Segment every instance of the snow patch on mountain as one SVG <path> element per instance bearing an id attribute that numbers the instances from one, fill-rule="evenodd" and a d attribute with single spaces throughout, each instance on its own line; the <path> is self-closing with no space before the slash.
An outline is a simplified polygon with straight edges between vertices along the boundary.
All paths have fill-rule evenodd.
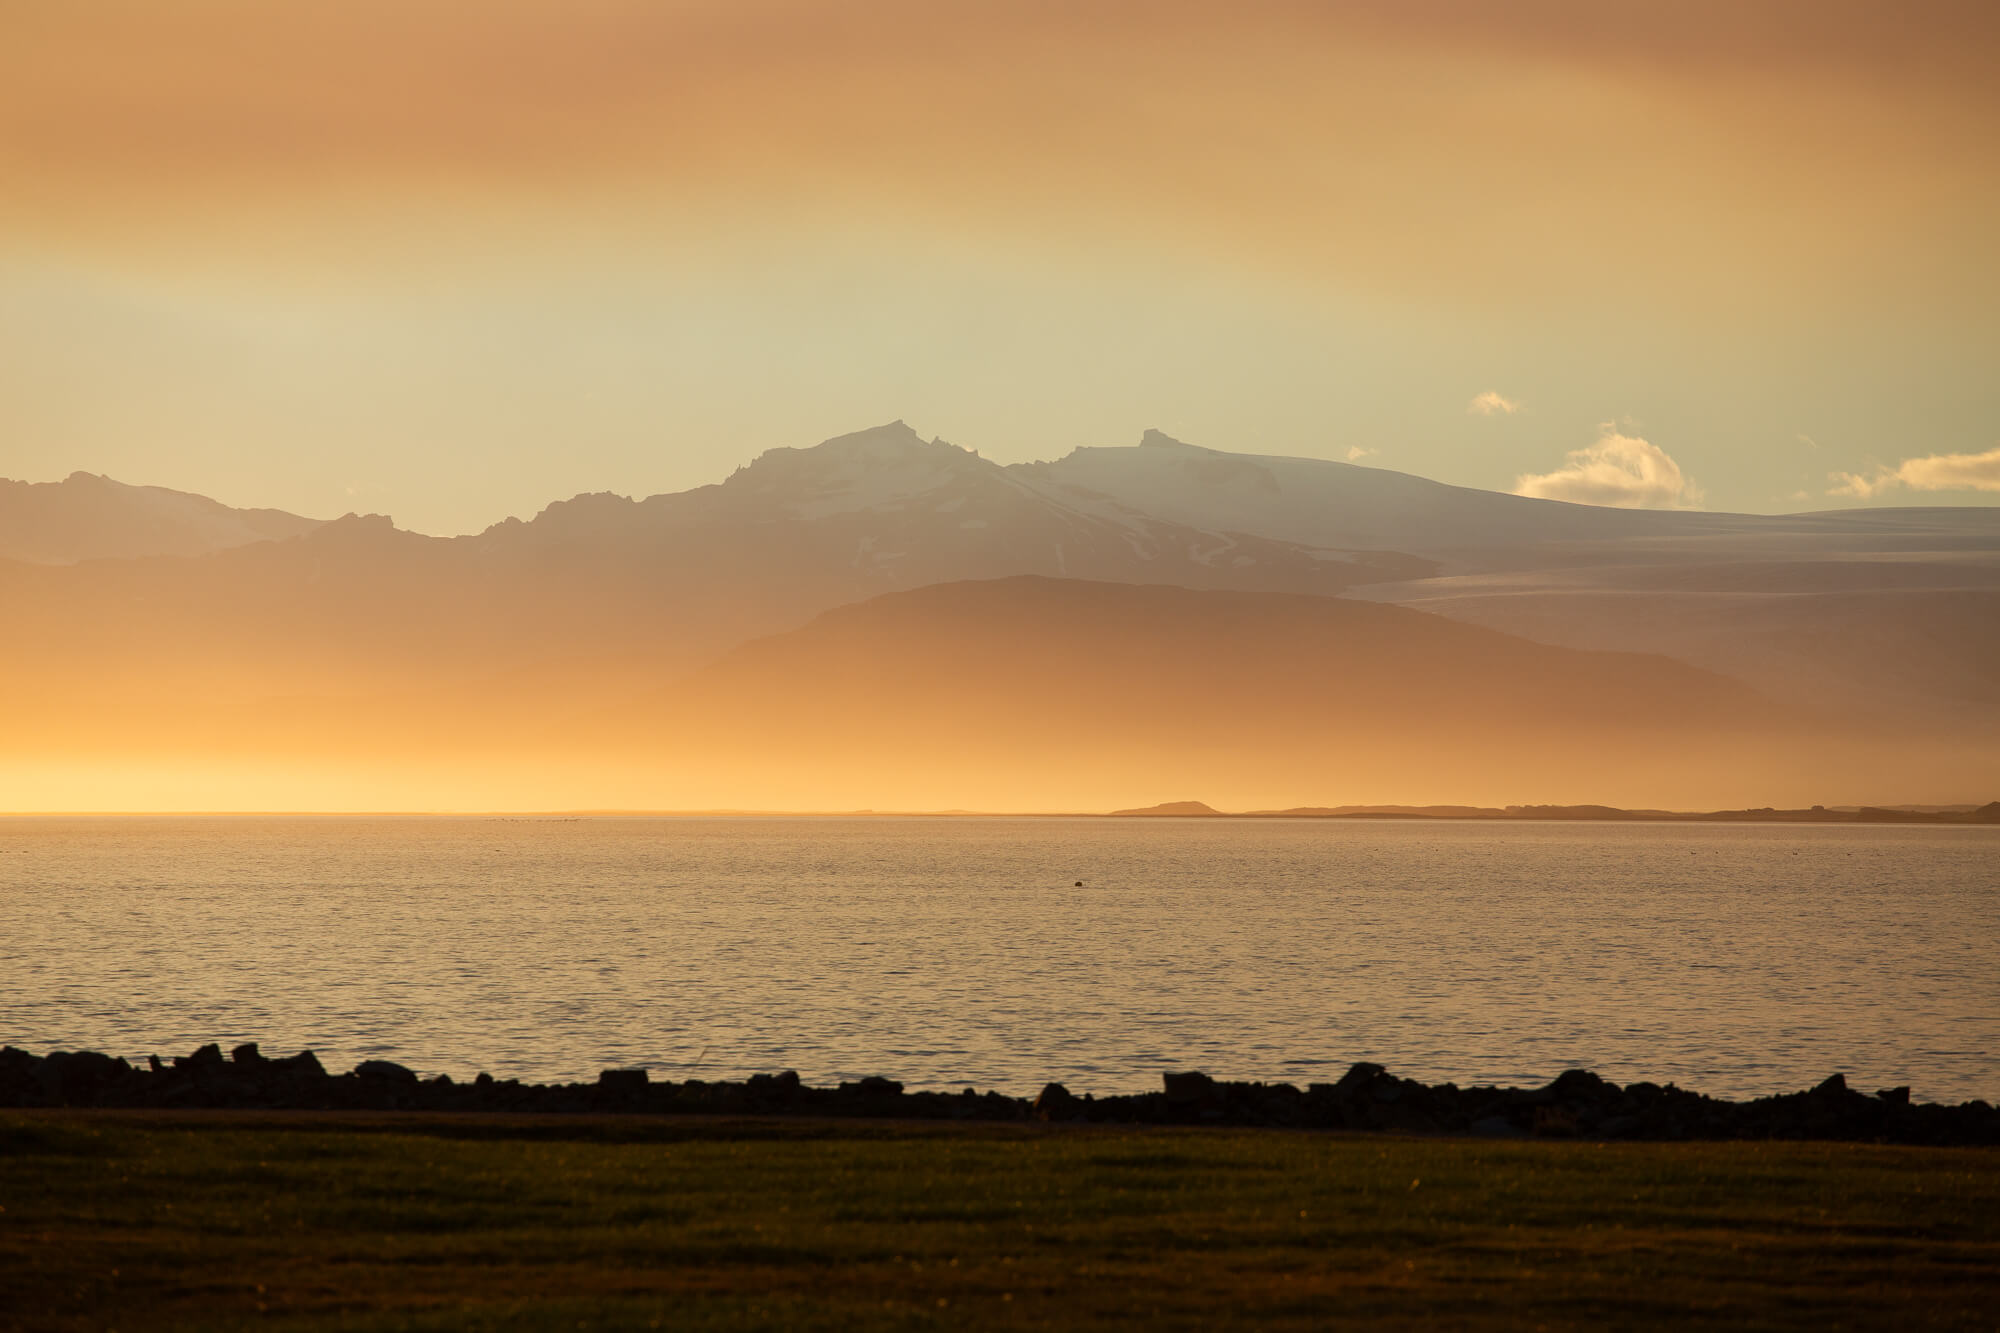
<path id="1" fill-rule="evenodd" d="M 1214 531 L 1241 533 L 1339 552 L 1384 551 L 1440 558 L 1470 548 L 1510 547 L 1549 541 L 1652 534 L 1675 536 L 1727 530 L 1751 520 L 1731 515 L 1679 512 L 1627 517 L 1630 513 L 1455 487 L 1399 472 L 1332 460 L 1224 453 L 1174 439 L 1157 430 L 1148 430 L 1137 447 L 1082 447 L 1055 461 L 1012 465 L 1009 471 L 1077 504 L 1100 510 L 1115 506 L 1163 520 Z"/>
<path id="2" fill-rule="evenodd" d="M 942 493 L 974 487 L 989 473 L 1001 476 L 999 468 L 970 451 L 937 439 L 927 441 L 900 421 L 831 439 L 811 448 L 778 448 L 767 451 L 731 477 L 726 486 L 773 500 L 789 516 L 810 520 L 871 511 L 901 509 Z M 966 494 L 947 494 L 931 506 L 940 512 L 949 512 L 965 505 Z"/>

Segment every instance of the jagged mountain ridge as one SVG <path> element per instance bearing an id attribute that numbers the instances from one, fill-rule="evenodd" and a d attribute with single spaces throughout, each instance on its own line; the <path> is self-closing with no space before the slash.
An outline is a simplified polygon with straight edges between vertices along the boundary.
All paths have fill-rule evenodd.
<path id="1" fill-rule="evenodd" d="M 657 558 L 727 548 L 749 568 L 796 562 L 821 576 L 833 572 L 867 591 L 1018 573 L 1330 592 L 1361 583 L 1428 572 L 1428 564 L 1391 551 L 1364 552 L 1234 532 L 1213 524 L 1168 519 L 1103 497 L 1074 494 L 939 440 L 927 440 L 900 421 L 797 449 L 771 449 L 718 484 L 635 500 L 600 493 L 553 504 L 528 522 L 509 520 L 479 535 L 499 548 L 617 548 Z"/>
<path id="2" fill-rule="evenodd" d="M 168 703 L 192 718 L 200 699 L 297 696 L 543 699 L 566 691 L 631 692 L 752 638 L 796 627 L 832 607 L 927 584 L 1028 575 L 1246 591 L 1361 594 L 1572 647 L 1661 653 L 1750 681 L 1775 696 L 1861 718 L 1880 713 L 1981 728 L 2000 713 L 2000 674 L 1989 613 L 2000 541 L 2000 510 L 1865 511 L 1780 518 L 1609 510 L 1465 490 L 1372 467 L 1219 453 L 1150 432 L 1140 447 L 1080 450 L 1055 463 L 1002 466 L 894 422 L 803 449 L 771 449 L 721 483 L 642 499 L 584 494 L 467 537 L 444 539 L 400 531 L 381 516 L 349 516 L 293 535 L 193 557 L 101 560 L 64 569 L 0 562 L 0 601 L 15 632 L 0 684 L 43 702 L 47 717 L 123 699 L 137 718 Z M 1409 553 L 1446 531 L 1460 546 L 1427 548 L 1454 562 L 1510 572 L 1455 575 Z M 1920 634 L 1920 660 L 1903 661 L 1901 643 Z M 1407 539 L 1389 551 L 1366 551 L 1366 542 Z M 1845 584 L 1864 579 L 1883 585 L 1857 595 Z"/>
<path id="3" fill-rule="evenodd" d="M 955 524 L 961 534 L 1029 513 L 1068 525 L 1024 537 L 1020 548 L 1051 565 L 1050 575 L 1085 574 L 1063 567 L 1073 557 L 1082 562 L 1108 527 L 1138 559 L 1172 558 L 1171 545 L 1193 536 L 1193 563 L 1255 563 L 1221 538 L 1248 536 L 1320 553 L 1322 562 L 1369 552 L 1378 557 L 1363 574 L 1412 572 L 1411 556 L 1445 565 L 1441 573 L 1715 560 L 1740 544 L 1769 559 L 1934 549 L 1991 554 L 2000 537 L 2000 508 L 1893 508 L 1776 516 L 1604 508 L 1459 487 L 1392 470 L 1329 460 L 1224 452 L 1147 430 L 1139 446 L 1083 447 L 1053 461 L 999 465 L 895 422 L 799 448 L 771 448 L 721 483 L 636 500 L 602 492 L 554 502 L 530 520 L 509 519 L 477 535 L 538 539 L 577 546 L 636 545 L 668 539 L 675 524 L 784 520 L 810 522 L 872 514 L 911 526 L 928 511 L 934 517 L 931 546 Z M 61 483 L 0 482 L 0 558 L 56 563 L 85 558 L 198 553 L 303 534 L 321 522 L 274 510 L 238 510 L 195 495 L 78 473 Z M 876 534 L 860 563 L 879 567 L 921 553 L 895 547 L 896 534 Z M 91 505 L 121 507 L 125 530 L 107 537 L 89 526 L 80 510 Z M 146 525 L 198 519 L 218 531 L 156 540 Z M 970 549 L 1003 534 L 959 538 Z"/>
<path id="4" fill-rule="evenodd" d="M 1425 573 L 1429 566 L 1399 556 L 1340 552 L 1168 522 L 1106 501 L 1068 498 L 898 422 L 798 450 L 772 450 L 719 484 L 641 500 L 586 494 L 465 538 L 436 538 L 398 530 L 383 516 L 346 516 L 293 537 L 194 557 L 101 561 L 65 568 L 0 563 L 0 599 L 17 631 L 16 650 L 0 663 L 0 685 L 38 699 L 51 735 L 76 714 L 126 700 L 135 726 L 161 708 L 192 720 L 207 700 L 230 705 L 253 695 L 334 700 L 342 696 L 506 697 L 532 712 L 565 692 L 630 690 L 701 662 L 748 638 L 794 627 L 830 607 L 933 582 L 1038 574 L 1207 587 L 1333 594 L 1360 582 Z"/>
<path id="5" fill-rule="evenodd" d="M 274 509 L 237 509 L 197 494 L 160 487 L 131 485 L 79 470 L 60 482 L 38 483 L 0 479 L 0 559 L 64 565 L 90 559 L 204 554 L 253 543 L 299 536 L 317 527 L 321 521 Z"/>

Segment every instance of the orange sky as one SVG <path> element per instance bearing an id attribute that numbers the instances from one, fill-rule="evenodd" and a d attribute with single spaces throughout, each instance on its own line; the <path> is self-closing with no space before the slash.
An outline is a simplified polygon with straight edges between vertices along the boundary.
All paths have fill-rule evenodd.
<path id="1" fill-rule="evenodd" d="M 131 243 L 183 226 L 207 235 L 219 208 L 316 209 L 343 195 L 408 199 L 410 207 L 620 213 L 646 200 L 635 230 L 807 202 L 871 211 L 884 195 L 945 220 L 1008 213 L 1010 225 L 1140 228 L 1254 257 L 1362 278 L 1382 265 L 1472 296 L 1562 274 L 1651 288 L 1628 246 L 1675 269 L 1795 268 L 1879 246 L 1902 252 L 1895 276 L 1936 282 L 1932 296 L 1974 310 L 1997 290 L 1976 244 L 1998 189 L 1990 155 L 2000 117 L 1989 74 L 2000 23 L 1990 6 L 1827 4 L 1120 4 L 492 3 L 428 0 L 319 6 L 194 1 L 53 7 L 21 18 L 0 54 L 0 118 L 16 226 L 85 227 Z M 1328 252 L 1364 240 L 1382 253 L 1360 260 Z M 1942 256 L 1917 240 L 1967 247 Z"/>
<path id="2" fill-rule="evenodd" d="M 1695 3 L 891 3 L 371 0 L 326 7 L 255 0 L 106 1 L 6 8 L 0 35 L 0 357 L 18 368 L 0 413 L 0 474 L 42 479 L 80 468 L 319 513 L 375 508 L 432 531 L 466 530 L 581 489 L 660 490 L 714 480 L 749 453 L 899 417 L 1008 461 L 1130 439 L 1152 424 L 1217 447 L 1344 456 L 1496 489 L 1557 467 L 1609 423 L 1670 453 L 1713 506 L 1765 510 L 1853 503 L 1834 475 L 1900 476 L 1904 460 L 1996 448 L 1997 274 L 2000 11 L 1989 4 Z M 1490 391 L 1524 404 L 1520 417 L 1468 416 L 1465 403 Z M 1883 497 L 1971 504 L 1993 491 Z"/>

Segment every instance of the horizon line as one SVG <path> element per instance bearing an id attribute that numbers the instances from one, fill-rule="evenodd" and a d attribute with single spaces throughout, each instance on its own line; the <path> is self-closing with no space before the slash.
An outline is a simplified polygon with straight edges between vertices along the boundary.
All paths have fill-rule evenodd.
<path id="1" fill-rule="evenodd" d="M 1659 816 L 1696 818 L 1716 814 L 1852 813 L 1867 810 L 1907 813 L 1976 810 L 1997 802 L 1961 801 L 1904 803 L 1850 802 L 1806 806 L 1718 807 L 1684 810 L 1655 807 L 1624 807 L 1589 801 L 1517 803 L 1501 806 L 1454 802 L 1405 803 L 1377 802 L 1228 811 L 1209 808 L 1199 811 L 1165 812 L 1151 806 L 1116 810 L 941 810 L 700 808 L 692 809 L 602 808 L 552 809 L 269 809 L 0 810 L 0 819 L 69 818 L 410 818 L 612 819 L 617 818 L 995 818 L 1106 819 L 1382 818 L 1477 819 L 1483 816 L 1424 814 L 1428 810 L 1454 808 L 1505 813 L 1512 811 L 1604 810 L 1631 817 L 1635 822 L 1658 822 Z M 1547 816 L 1548 821 L 1563 822 L 1563 816 Z"/>

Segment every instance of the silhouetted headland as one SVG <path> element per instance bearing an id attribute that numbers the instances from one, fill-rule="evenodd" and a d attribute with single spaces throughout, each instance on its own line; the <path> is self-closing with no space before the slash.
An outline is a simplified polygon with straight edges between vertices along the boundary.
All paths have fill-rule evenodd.
<path id="1" fill-rule="evenodd" d="M 1620 808 L 1600 805 L 1516 805 L 1503 807 L 1358 805 L 1235 812 L 1221 812 L 1199 801 L 1176 801 L 1150 807 L 1111 811 L 1109 817 L 1130 817 L 1420 819 L 1552 821 L 1751 822 L 1846 824 L 1923 824 L 2000 825 L 2000 800 L 1981 806 L 1843 807 L 1814 806 L 1802 809 L 1753 808 L 1696 812 Z"/>
<path id="2" fill-rule="evenodd" d="M 278 1059 L 264 1057 L 256 1044 L 239 1045 L 228 1058 L 212 1043 L 166 1062 L 153 1055 L 144 1069 L 96 1051 L 55 1052 L 39 1057 L 15 1047 L 0 1048 L 0 1107 L 556 1113 L 832 1117 L 1260 1127 L 1455 1135 L 1647 1140 L 1789 1139 L 1945 1145 L 2000 1144 L 2000 1110 L 1980 1099 L 1957 1105 L 1912 1102 L 1906 1086 L 1860 1094 L 1837 1073 L 1810 1090 L 1734 1103 L 1650 1081 L 1619 1086 L 1585 1070 L 1569 1070 L 1541 1088 L 1460 1087 L 1399 1078 L 1374 1063 L 1357 1063 L 1337 1082 L 1296 1085 L 1219 1081 L 1199 1072 L 1165 1073 L 1160 1092 L 1096 1097 L 1050 1083 L 1032 1100 L 993 1092 L 910 1092 L 894 1080 L 875 1076 L 822 1089 L 804 1084 L 793 1071 L 733 1081 L 653 1081 L 645 1069 L 605 1069 L 596 1083 L 538 1085 L 480 1075 L 469 1083 L 441 1075 L 426 1079 L 399 1063 L 368 1059 L 344 1074 L 328 1074 L 312 1051 Z"/>

